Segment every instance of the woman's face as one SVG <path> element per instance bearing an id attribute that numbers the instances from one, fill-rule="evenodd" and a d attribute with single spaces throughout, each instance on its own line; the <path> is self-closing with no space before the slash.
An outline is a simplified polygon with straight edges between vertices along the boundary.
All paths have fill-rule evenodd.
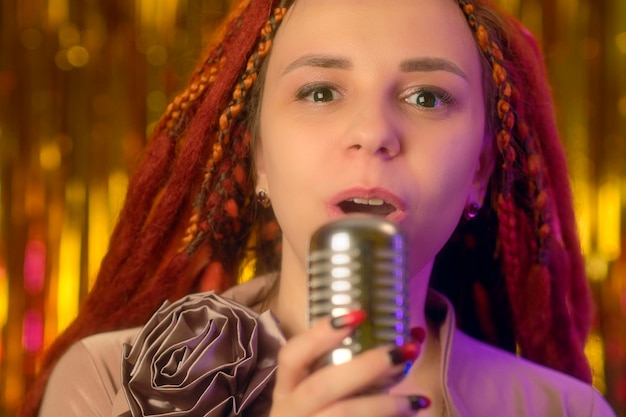
<path id="1" fill-rule="evenodd" d="M 486 182 L 491 170 L 490 146 L 485 147 L 485 116 L 480 58 L 471 32 L 459 7 L 451 0 L 297 0 L 275 37 L 263 88 L 257 156 L 258 186 L 267 192 L 283 232 L 283 264 L 304 265 L 307 241 L 316 228 L 334 218 L 357 212 L 383 216 L 401 225 L 408 238 L 413 275 L 428 265 L 452 233 L 467 204 L 482 201 Z"/>

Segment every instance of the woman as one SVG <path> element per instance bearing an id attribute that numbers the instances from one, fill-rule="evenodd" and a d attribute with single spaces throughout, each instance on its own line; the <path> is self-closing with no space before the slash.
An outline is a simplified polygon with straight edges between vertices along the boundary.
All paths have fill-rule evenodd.
<path id="1" fill-rule="evenodd" d="M 482 1 L 446 0 L 300 0 L 278 7 L 270 0 L 241 1 L 233 10 L 186 91 L 173 101 L 153 136 L 144 161 L 134 177 L 120 221 L 98 279 L 77 320 L 52 347 L 24 415 L 35 415 L 50 371 L 40 415 L 354 415 L 395 416 L 412 415 L 603 416 L 614 415 L 593 387 L 582 349 L 589 328 L 589 300 L 575 228 L 564 157 L 555 129 L 550 99 L 538 47 L 527 30 Z M 306 327 L 306 241 L 320 225 L 355 212 L 387 218 L 404 229 L 410 254 L 410 318 L 414 339 L 399 348 L 379 347 L 366 351 L 345 364 L 313 370 L 318 359 L 352 333 L 364 318 L 359 310 Z M 233 288 L 239 274 L 252 263 L 258 278 Z M 180 300 L 155 312 L 164 299 Z M 224 294 L 186 295 L 204 289 Z M 226 348 L 215 346 L 225 333 Z"/>

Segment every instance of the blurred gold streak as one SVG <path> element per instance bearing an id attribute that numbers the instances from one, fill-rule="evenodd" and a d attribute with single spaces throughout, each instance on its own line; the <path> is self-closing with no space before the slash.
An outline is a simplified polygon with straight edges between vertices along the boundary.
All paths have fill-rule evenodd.
<path id="1" fill-rule="evenodd" d="M 174 28 L 176 15 L 178 4 L 178 0 L 137 0 L 137 7 L 139 11 L 141 26 L 142 29 L 150 30 L 158 28 L 159 33 L 166 34 L 171 33 L 170 29 Z"/>
<path id="2" fill-rule="evenodd" d="M 107 193 L 105 187 L 98 185 L 92 185 L 89 189 L 89 216 L 88 220 L 89 224 L 88 243 L 88 272 L 89 288 L 91 288 L 95 279 L 100 263 L 108 247 L 109 225 L 109 216 L 107 210 Z"/>
<path id="3" fill-rule="evenodd" d="M 601 393 L 606 394 L 606 388 L 605 375 L 604 344 L 602 338 L 596 334 L 592 334 L 588 339 L 585 349 L 585 352 L 591 366 L 593 374 L 593 384 Z"/>
<path id="4" fill-rule="evenodd" d="M 581 178 L 579 178 L 573 181 L 573 186 L 575 203 L 576 217 L 578 222 L 578 226 L 582 250 L 585 255 L 589 255 L 592 251 L 592 210 L 591 202 L 592 196 L 591 187 L 588 180 Z"/>
<path id="5" fill-rule="evenodd" d="M 619 257 L 621 249 L 620 223 L 621 197 L 620 182 L 619 178 L 612 178 L 601 185 L 598 191 L 598 210 L 597 229 L 598 251 L 606 261 L 611 261 Z"/>
<path id="6" fill-rule="evenodd" d="M 6 267 L 6 262 L 4 250 L 4 246 L 0 244 L 0 331 L 1 333 L 7 322 L 9 307 L 9 295 L 8 279 Z M 3 224 L 4 226 L 3 211 L 4 203 L 2 197 L 2 183 L 0 180 L 0 237 L 4 238 Z M 2 341 L 2 337 L 0 334 L 0 342 Z M 0 352 L 4 349 L 0 346 Z M 0 138 L 1 136 L 1 129 L 0 131 Z"/>
<path id="7" fill-rule="evenodd" d="M 118 216 L 123 204 L 128 186 L 129 177 L 127 173 L 121 170 L 115 170 L 108 176 L 108 201 L 109 219 L 116 220 Z M 112 232 L 112 227 L 109 228 L 107 236 Z"/>
<path id="8" fill-rule="evenodd" d="M 59 269 L 57 285 L 57 332 L 64 330 L 77 315 L 80 296 L 81 266 L 81 247 L 82 239 L 81 230 L 83 224 L 77 214 L 82 212 L 86 202 L 85 192 L 85 185 L 80 181 L 75 180 L 68 183 L 65 190 L 66 212 L 60 235 L 59 254 Z"/>
<path id="9" fill-rule="evenodd" d="M 5 267 L 3 263 L 3 259 L 4 258 L 0 257 L 0 331 L 6 325 L 8 316 L 9 296 L 8 276 L 7 276 Z M 0 351 L 2 350 L 0 347 Z"/>
<path id="10" fill-rule="evenodd" d="M 57 331 L 60 332 L 66 328 L 76 316 L 78 312 L 79 289 L 80 275 L 80 268 L 76 260 L 80 259 L 81 237 L 81 233 L 79 228 L 66 223 L 63 228 L 61 236 L 59 265 L 59 272 L 57 302 Z"/>
<path id="11" fill-rule="evenodd" d="M 68 0 L 48 0 L 48 21 L 51 26 L 55 27 L 67 21 L 69 14 L 69 9 Z"/>

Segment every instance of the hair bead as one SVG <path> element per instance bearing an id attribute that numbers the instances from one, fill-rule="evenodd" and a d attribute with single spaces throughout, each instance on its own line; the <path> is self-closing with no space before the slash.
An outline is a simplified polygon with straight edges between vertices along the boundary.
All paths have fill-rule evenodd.
<path id="1" fill-rule="evenodd" d="M 502 98 L 498 100 L 497 109 L 499 118 L 502 119 L 506 113 L 510 111 L 511 107 L 510 103 Z"/>
<path id="2" fill-rule="evenodd" d="M 494 64 L 493 62 L 493 78 L 496 85 L 498 87 L 504 83 L 506 81 L 507 77 L 507 73 L 506 71 L 499 63 L 495 62 Z"/>

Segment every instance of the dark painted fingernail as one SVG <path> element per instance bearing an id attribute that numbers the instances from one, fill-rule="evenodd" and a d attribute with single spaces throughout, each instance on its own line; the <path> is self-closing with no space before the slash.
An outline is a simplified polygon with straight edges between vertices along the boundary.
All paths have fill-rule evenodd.
<path id="1" fill-rule="evenodd" d="M 420 344 L 424 342 L 426 336 L 426 332 L 424 328 L 420 327 L 416 327 L 411 329 L 411 338 L 416 342 L 420 343 Z"/>
<path id="2" fill-rule="evenodd" d="M 408 399 L 410 406 L 411 409 L 416 411 L 419 410 L 427 408 L 431 405 L 431 402 L 429 398 L 422 396 L 409 396 Z"/>
<path id="3" fill-rule="evenodd" d="M 356 310 L 349 313 L 333 318 L 330 323 L 333 328 L 338 329 L 346 327 L 350 327 L 354 328 L 361 324 L 365 320 L 366 316 L 365 311 L 361 310 Z"/>
<path id="4" fill-rule="evenodd" d="M 418 344 L 411 342 L 407 342 L 401 346 L 393 349 L 389 351 L 389 357 L 392 363 L 396 365 L 404 363 L 415 360 L 419 353 L 420 348 Z"/>

